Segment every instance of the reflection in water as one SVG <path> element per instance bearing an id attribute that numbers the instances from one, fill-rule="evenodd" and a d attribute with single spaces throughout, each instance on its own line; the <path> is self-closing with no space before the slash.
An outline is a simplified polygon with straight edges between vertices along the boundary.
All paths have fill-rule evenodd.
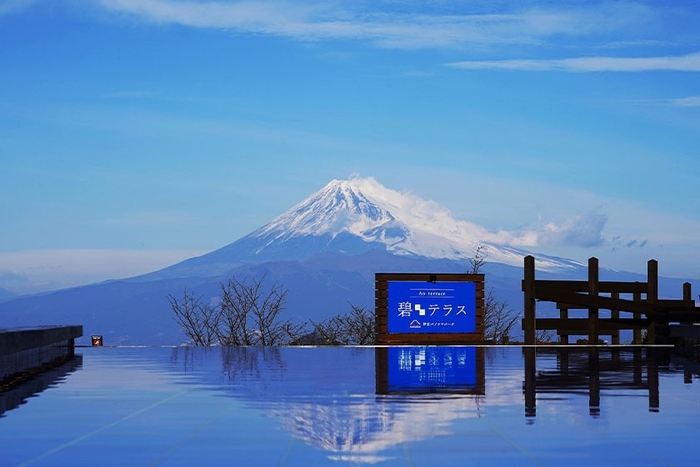
<path id="1" fill-rule="evenodd" d="M 696 436 L 700 427 L 700 396 L 697 385 L 698 364 L 663 352 L 632 349 L 601 349 L 591 352 L 580 349 L 525 350 L 519 347 L 428 347 L 354 348 L 86 348 L 83 354 L 85 366 L 31 402 L 0 417 L 0 465 L 88 465 L 97 459 L 100 465 L 281 465 L 286 466 L 375 464 L 384 466 L 453 465 L 612 465 L 677 466 L 697 465 Z M 523 401 L 531 416 L 523 418 Z"/>
<path id="2" fill-rule="evenodd" d="M 452 434 L 456 421 L 484 417 L 484 407 L 513 403 L 513 395 L 492 384 L 492 394 L 487 398 L 485 348 L 452 346 L 397 346 L 374 348 L 231 348 L 209 349 L 220 354 L 218 372 L 226 380 L 227 394 L 280 420 L 282 426 L 296 438 L 324 450 L 330 459 L 364 463 L 374 463 L 387 460 L 386 453 L 397 446 Z M 551 395 L 562 401 L 587 395 L 589 415 L 594 418 L 601 417 L 601 393 L 629 396 L 642 393 L 648 398 L 649 412 L 659 411 L 659 371 L 669 371 L 670 355 L 666 349 L 542 348 L 522 348 L 524 363 L 524 400 L 527 423 L 533 423 L 537 413 L 537 397 L 555 403 Z M 173 351 L 173 360 L 193 372 L 203 361 L 196 361 L 202 353 L 180 348 Z"/>
<path id="3" fill-rule="evenodd" d="M 659 371 L 671 371 L 671 366 L 683 365 L 685 384 L 692 383 L 692 365 L 684 359 L 677 358 L 673 364 L 670 349 L 664 348 L 627 348 L 583 348 L 523 348 L 525 362 L 524 375 L 525 417 L 536 417 L 536 394 L 578 394 L 587 393 L 589 401 L 589 414 L 593 417 L 600 417 L 601 391 L 611 390 L 633 392 L 642 391 L 647 393 L 649 412 L 659 412 Z M 538 360 L 542 366 L 538 371 Z M 554 369 L 550 366 L 555 363 Z"/>
<path id="4" fill-rule="evenodd" d="M 67 375 L 81 368 L 82 366 L 82 356 L 77 355 L 68 359 L 62 359 L 63 362 L 45 371 L 33 374 L 27 379 L 17 384 L 6 390 L 0 391 L 0 417 L 4 416 L 5 412 L 16 408 L 25 403 L 29 398 L 37 395 L 46 389 L 59 383 L 65 379 Z"/>
<path id="5" fill-rule="evenodd" d="M 376 349 L 376 385 L 378 394 L 428 394 L 432 393 L 484 395 L 484 349 L 475 347 L 439 346 L 393 346 Z"/>
<path id="6" fill-rule="evenodd" d="M 480 416 L 480 398 L 484 391 L 484 349 L 457 347 L 404 347 L 371 349 L 323 348 L 306 349 L 284 348 L 220 348 L 223 373 L 228 380 L 231 395 L 279 419 L 283 427 L 297 438 L 326 451 L 330 459 L 363 463 L 373 463 L 388 460 L 381 452 L 397 445 L 449 434 L 451 425 L 455 419 Z M 173 360 L 191 366 L 195 357 L 188 349 L 174 349 Z M 413 362 L 406 367 L 406 358 Z M 353 358 L 347 358 L 349 350 Z"/>

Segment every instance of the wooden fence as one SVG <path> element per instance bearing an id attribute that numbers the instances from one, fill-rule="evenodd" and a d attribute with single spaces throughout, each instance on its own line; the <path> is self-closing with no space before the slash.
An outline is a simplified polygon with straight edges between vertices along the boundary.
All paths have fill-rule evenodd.
<path id="1" fill-rule="evenodd" d="M 691 298 L 691 287 L 689 283 L 683 283 L 683 298 L 679 300 L 658 299 L 658 263 L 654 260 L 648 261 L 647 282 L 629 282 L 599 281 L 598 258 L 590 258 L 588 262 L 588 281 L 560 281 L 535 279 L 535 257 L 527 256 L 524 260 L 524 278 L 522 285 L 524 296 L 524 317 L 522 323 L 526 345 L 537 345 L 537 330 L 556 330 L 562 344 L 569 344 L 569 336 L 578 335 L 586 336 L 588 344 L 597 344 L 601 335 L 611 335 L 612 344 L 620 344 L 620 330 L 633 330 L 633 343 L 641 344 L 646 330 L 646 343 L 653 344 L 659 340 L 657 335 L 666 336 L 669 323 L 700 323 L 700 310 Z M 554 302 L 559 311 L 559 318 L 536 318 L 536 301 Z M 583 318 L 569 317 L 569 310 L 587 310 L 587 316 Z M 600 317 L 600 309 L 610 310 L 609 317 Z"/>

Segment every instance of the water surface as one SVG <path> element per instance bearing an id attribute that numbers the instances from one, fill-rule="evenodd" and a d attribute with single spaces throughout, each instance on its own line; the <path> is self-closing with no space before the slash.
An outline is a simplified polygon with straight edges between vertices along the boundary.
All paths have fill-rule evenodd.
<path id="1" fill-rule="evenodd" d="M 255 466 L 366 465 L 389 466 L 466 466 L 473 465 L 552 466 L 601 465 L 686 466 L 700 463 L 696 440 L 700 434 L 700 395 L 697 364 L 660 349 L 536 350 L 516 347 L 286 348 L 122 348 L 78 348 L 79 360 L 50 376 L 53 380 L 0 395 L 0 466 L 30 465 L 35 466 L 171 466 L 212 465 Z"/>

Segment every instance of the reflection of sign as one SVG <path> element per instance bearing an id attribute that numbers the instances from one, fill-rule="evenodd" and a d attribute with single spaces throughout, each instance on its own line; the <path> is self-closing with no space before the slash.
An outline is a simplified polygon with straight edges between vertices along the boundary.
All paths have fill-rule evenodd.
<path id="1" fill-rule="evenodd" d="M 476 333 L 476 284 L 472 282 L 438 282 L 388 281 L 388 333 Z"/>
<path id="2" fill-rule="evenodd" d="M 418 346 L 414 347 L 388 347 L 388 392 L 458 392 L 477 388 L 477 349 L 473 347 L 453 347 L 439 346 L 431 347 Z"/>

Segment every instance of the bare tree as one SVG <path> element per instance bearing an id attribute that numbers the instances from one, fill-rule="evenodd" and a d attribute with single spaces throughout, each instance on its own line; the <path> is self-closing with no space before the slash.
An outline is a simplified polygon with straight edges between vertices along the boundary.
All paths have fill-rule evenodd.
<path id="1" fill-rule="evenodd" d="M 175 319 L 182 328 L 185 334 L 193 341 L 194 345 L 201 346 L 209 346 L 215 344 L 218 338 L 218 333 L 219 315 L 214 307 L 208 304 L 202 303 L 202 297 L 196 297 L 185 289 L 183 295 L 182 299 L 178 299 L 169 294 L 167 298 L 175 315 Z"/>
<path id="2" fill-rule="evenodd" d="M 479 245 L 474 248 L 473 256 L 467 259 L 470 264 L 470 270 L 467 271 L 467 274 L 479 274 L 480 269 L 484 264 L 487 256 L 485 251 L 487 247 L 484 245 Z"/>
<path id="3" fill-rule="evenodd" d="M 283 311 L 288 290 L 276 283 L 267 289 L 264 285 L 265 276 L 247 282 L 233 278 L 224 283 L 220 283 L 221 296 L 217 307 L 201 304 L 201 297 L 197 299 L 185 290 L 182 300 L 168 296 L 171 306 L 178 322 L 187 336 L 191 338 L 195 345 L 210 345 L 217 342 L 224 346 L 266 346 L 283 345 L 293 341 L 300 336 L 305 325 L 296 324 L 288 320 L 281 320 L 280 315 Z"/>
<path id="4" fill-rule="evenodd" d="M 318 345 L 370 345 L 374 343 L 375 339 L 375 320 L 374 313 L 365 308 L 350 303 L 351 309 L 348 313 L 337 315 L 331 318 L 317 323 L 312 321 L 313 331 L 309 339 Z"/>
<path id="5" fill-rule="evenodd" d="M 495 343 L 504 344 L 509 342 L 512 329 L 518 321 L 519 315 L 511 310 L 506 302 L 498 300 L 492 287 L 486 294 L 484 300 L 484 339 Z"/>
<path id="6" fill-rule="evenodd" d="M 345 338 L 340 314 L 331 318 L 318 322 L 310 320 L 311 325 L 313 330 L 296 343 L 306 345 L 346 345 L 347 341 Z"/>
<path id="7" fill-rule="evenodd" d="M 252 306 L 250 294 L 245 286 L 234 279 L 230 279 L 227 283 L 220 283 L 221 295 L 219 305 L 220 326 L 219 333 L 221 346 L 245 346 L 252 345 L 254 341 L 253 339 L 252 332 L 249 328 L 249 318 Z"/>
<path id="8" fill-rule="evenodd" d="M 253 345 L 270 346 L 286 344 L 298 338 L 304 325 L 293 324 L 290 320 L 281 320 L 279 315 L 283 312 L 288 291 L 284 287 L 277 283 L 268 288 L 264 287 L 265 275 L 260 278 L 255 278 L 248 282 L 239 280 L 234 277 L 221 284 L 221 319 L 223 326 L 221 333 L 221 340 L 223 345 Z"/>
<path id="9" fill-rule="evenodd" d="M 552 330 L 537 329 L 536 332 L 535 341 L 539 344 L 550 344 L 555 342 L 556 336 Z"/>
<path id="10" fill-rule="evenodd" d="M 520 314 L 515 312 L 508 306 L 507 302 L 498 300 L 493 288 L 490 288 L 484 298 L 484 340 L 502 344 L 510 342 L 510 336 L 513 328 L 518 321 Z M 474 253 L 472 257 L 468 259 L 470 266 L 469 274 L 479 274 L 481 269 L 485 263 L 487 256 L 485 252 L 486 246 L 480 245 L 474 249 Z"/>
<path id="11" fill-rule="evenodd" d="M 344 328 L 349 344 L 362 345 L 370 345 L 375 343 L 375 313 L 363 307 L 351 304 L 350 302 L 351 310 L 348 314 L 344 315 Z"/>

